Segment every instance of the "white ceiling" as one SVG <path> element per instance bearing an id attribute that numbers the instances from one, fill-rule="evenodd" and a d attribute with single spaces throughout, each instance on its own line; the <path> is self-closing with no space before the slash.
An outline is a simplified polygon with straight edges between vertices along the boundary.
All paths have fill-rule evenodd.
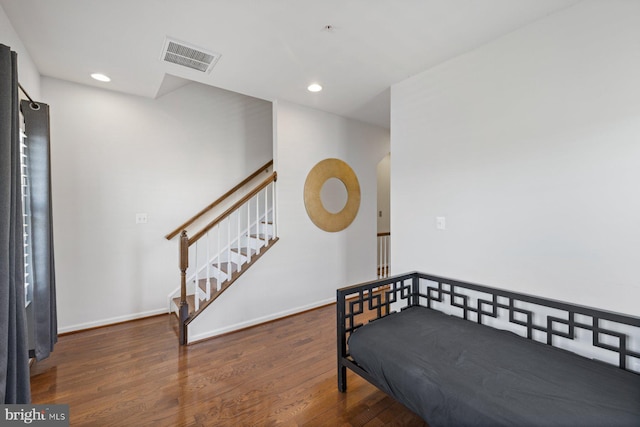
<path id="1" fill-rule="evenodd" d="M 576 3 L 581 0 L 160 0 L 0 0 L 2 6 L 42 75 L 152 98 L 159 96 L 187 79 L 270 101 L 282 99 L 382 126 L 389 127 L 389 89 L 391 85 L 539 19 Z M 160 61 L 160 55 L 166 36 L 220 53 L 222 57 L 209 75 Z M 113 79 L 108 85 L 94 81 L 88 75 L 93 72 L 103 72 Z M 320 82 L 325 89 L 316 95 L 305 89 L 310 82 Z"/>

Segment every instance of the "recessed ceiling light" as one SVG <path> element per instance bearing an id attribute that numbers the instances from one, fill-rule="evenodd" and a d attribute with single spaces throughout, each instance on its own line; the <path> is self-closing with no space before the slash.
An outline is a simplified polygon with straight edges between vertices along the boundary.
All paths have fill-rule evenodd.
<path id="1" fill-rule="evenodd" d="M 323 89 L 321 85 L 316 83 L 312 83 L 314 84 L 311 84 L 307 87 L 308 91 L 313 92 L 319 92 Z"/>
<path id="2" fill-rule="evenodd" d="M 90 76 L 94 79 L 103 82 L 110 82 L 111 80 L 109 77 L 103 74 L 99 73 L 94 73 Z"/>

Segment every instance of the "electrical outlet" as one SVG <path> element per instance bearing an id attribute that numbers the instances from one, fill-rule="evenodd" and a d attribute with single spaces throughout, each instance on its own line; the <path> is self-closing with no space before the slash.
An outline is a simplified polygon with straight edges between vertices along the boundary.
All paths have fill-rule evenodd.
<path id="1" fill-rule="evenodd" d="M 136 221 L 136 224 L 145 224 L 148 222 L 148 218 L 147 213 L 136 213 L 136 218 L 135 216 Z"/>
<path id="2" fill-rule="evenodd" d="M 446 228 L 446 218 L 444 217 L 436 217 L 436 228 L 439 230 L 445 230 Z"/>

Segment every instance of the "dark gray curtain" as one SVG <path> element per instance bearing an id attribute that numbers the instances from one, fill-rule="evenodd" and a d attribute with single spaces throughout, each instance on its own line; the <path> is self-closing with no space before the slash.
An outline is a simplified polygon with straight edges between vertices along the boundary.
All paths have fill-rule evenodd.
<path id="1" fill-rule="evenodd" d="M 48 357 L 57 341 L 57 327 L 56 296 L 53 239 L 53 230 L 51 188 L 49 109 L 47 104 L 22 101 L 21 108 L 23 113 L 27 138 L 28 154 L 27 158 L 30 187 L 31 227 L 31 253 L 33 265 L 33 282 L 32 315 L 31 322 L 33 329 L 33 341 L 34 356 L 38 361 Z"/>
<path id="2" fill-rule="evenodd" d="M 18 94 L 17 55 L 6 46 L 0 44 L 0 398 L 5 404 L 20 403 L 30 403 L 30 394 L 28 350 L 24 294 L 24 264 L 21 187 Z"/>

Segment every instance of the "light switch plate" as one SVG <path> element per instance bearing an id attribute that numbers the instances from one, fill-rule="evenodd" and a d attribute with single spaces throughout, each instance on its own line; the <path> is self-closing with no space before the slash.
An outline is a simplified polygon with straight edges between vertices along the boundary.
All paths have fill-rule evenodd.
<path id="1" fill-rule="evenodd" d="M 439 230 L 445 230 L 446 228 L 446 218 L 444 217 L 436 217 L 436 228 Z"/>

